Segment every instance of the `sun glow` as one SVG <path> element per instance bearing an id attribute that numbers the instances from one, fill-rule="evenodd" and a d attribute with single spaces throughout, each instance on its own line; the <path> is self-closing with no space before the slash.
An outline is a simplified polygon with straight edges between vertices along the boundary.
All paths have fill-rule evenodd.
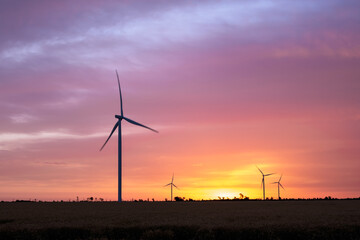
<path id="1" fill-rule="evenodd" d="M 235 189 L 217 189 L 213 191 L 211 195 L 213 199 L 230 199 L 239 198 L 240 196 L 240 192 Z M 241 194 L 245 195 L 244 193 Z"/>

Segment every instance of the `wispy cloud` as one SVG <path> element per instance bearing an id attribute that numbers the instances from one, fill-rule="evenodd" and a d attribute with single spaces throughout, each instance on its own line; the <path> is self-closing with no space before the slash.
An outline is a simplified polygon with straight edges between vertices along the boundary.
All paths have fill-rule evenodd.
<path id="1" fill-rule="evenodd" d="M 41 166 L 48 166 L 58 168 L 83 168 L 89 166 L 89 165 L 82 163 L 74 163 L 64 162 L 52 161 L 54 162 L 47 161 L 44 161 L 40 162 L 35 162 L 29 165 L 33 165 L 38 167 Z"/>
<path id="2" fill-rule="evenodd" d="M 11 119 L 13 123 L 19 123 L 17 124 L 26 123 L 33 121 L 37 119 L 36 117 L 28 114 L 16 114 L 11 116 L 10 115 L 10 119 Z"/>
<path id="3" fill-rule="evenodd" d="M 9 61 L 20 63 L 36 58 L 51 57 L 69 64 L 86 64 L 92 66 L 109 66 L 114 59 L 118 61 L 125 60 L 119 70 L 143 66 L 147 64 L 143 59 L 144 51 L 161 49 L 180 44 L 190 44 L 205 40 L 210 40 L 214 38 L 228 30 L 235 30 L 240 39 L 245 42 L 250 40 L 263 41 L 269 41 L 269 35 L 276 35 L 269 33 L 267 37 L 260 31 L 253 31 L 249 33 L 249 29 L 264 25 L 279 24 L 295 20 L 290 18 L 291 14 L 319 9 L 322 3 L 314 3 L 307 1 L 302 4 L 277 2 L 266 0 L 259 1 L 205 1 L 194 5 L 188 4 L 177 5 L 142 16 L 139 15 L 128 19 L 121 19 L 110 24 L 102 24 L 88 28 L 84 27 L 76 32 L 71 32 L 54 36 L 44 36 L 43 39 L 32 42 L 22 42 L 17 45 L 4 49 L 0 54 L 3 64 L 9 65 Z M 278 10 L 282 8 L 282 14 L 272 14 Z M 71 52 L 72 58 L 68 57 Z M 98 49 L 93 52 L 93 48 Z"/>
<path id="4" fill-rule="evenodd" d="M 70 139 L 73 140 L 89 139 L 93 138 L 106 137 L 105 133 L 97 133 L 82 135 L 78 134 L 74 134 L 64 131 L 55 131 L 51 132 L 41 131 L 42 132 L 28 133 L 0 133 L 0 150 L 8 150 L 31 143 L 39 143 L 44 142 Z"/>

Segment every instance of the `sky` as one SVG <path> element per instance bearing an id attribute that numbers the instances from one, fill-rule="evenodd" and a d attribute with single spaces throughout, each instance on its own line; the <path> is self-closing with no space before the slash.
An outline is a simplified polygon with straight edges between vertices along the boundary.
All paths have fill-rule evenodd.
<path id="1" fill-rule="evenodd" d="M 123 122 L 123 200 L 148 199 L 162 200 L 170 198 L 170 189 L 163 186 L 171 181 L 172 173 L 179 188 L 174 190 L 174 195 L 193 199 L 234 198 L 241 193 L 252 198 L 262 198 L 261 175 L 256 166 L 273 175 L 266 178 L 266 197 L 278 197 L 275 183 L 283 173 L 281 196 L 286 198 L 331 197 L 360 197 L 360 2 L 356 0 L 281 0 L 167 1 L 163 0 L 141 1 L 43 1 L 22 1 L 1 0 L 0 12 L 0 200 L 30 199 L 53 200 L 71 200 L 92 197 L 117 200 L 117 135 L 113 136 L 103 151 L 99 151 L 116 122 L 114 115 L 120 113 L 115 68 L 119 73 L 122 89 L 125 116 L 158 130 L 159 134 Z"/>

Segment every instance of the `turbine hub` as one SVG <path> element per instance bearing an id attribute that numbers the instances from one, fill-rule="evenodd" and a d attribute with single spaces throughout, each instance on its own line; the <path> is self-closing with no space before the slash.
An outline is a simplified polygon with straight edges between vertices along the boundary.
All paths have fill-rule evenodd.
<path id="1" fill-rule="evenodd" d="M 124 118 L 120 115 L 115 115 L 115 119 L 116 118 L 120 120 L 122 120 Z"/>

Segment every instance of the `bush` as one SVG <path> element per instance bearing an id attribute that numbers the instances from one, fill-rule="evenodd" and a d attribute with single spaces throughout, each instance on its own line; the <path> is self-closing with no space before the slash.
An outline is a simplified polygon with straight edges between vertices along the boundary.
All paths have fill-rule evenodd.
<path id="1" fill-rule="evenodd" d="M 174 198 L 176 202 L 177 201 L 184 201 L 185 198 L 179 197 L 178 196 Z"/>

